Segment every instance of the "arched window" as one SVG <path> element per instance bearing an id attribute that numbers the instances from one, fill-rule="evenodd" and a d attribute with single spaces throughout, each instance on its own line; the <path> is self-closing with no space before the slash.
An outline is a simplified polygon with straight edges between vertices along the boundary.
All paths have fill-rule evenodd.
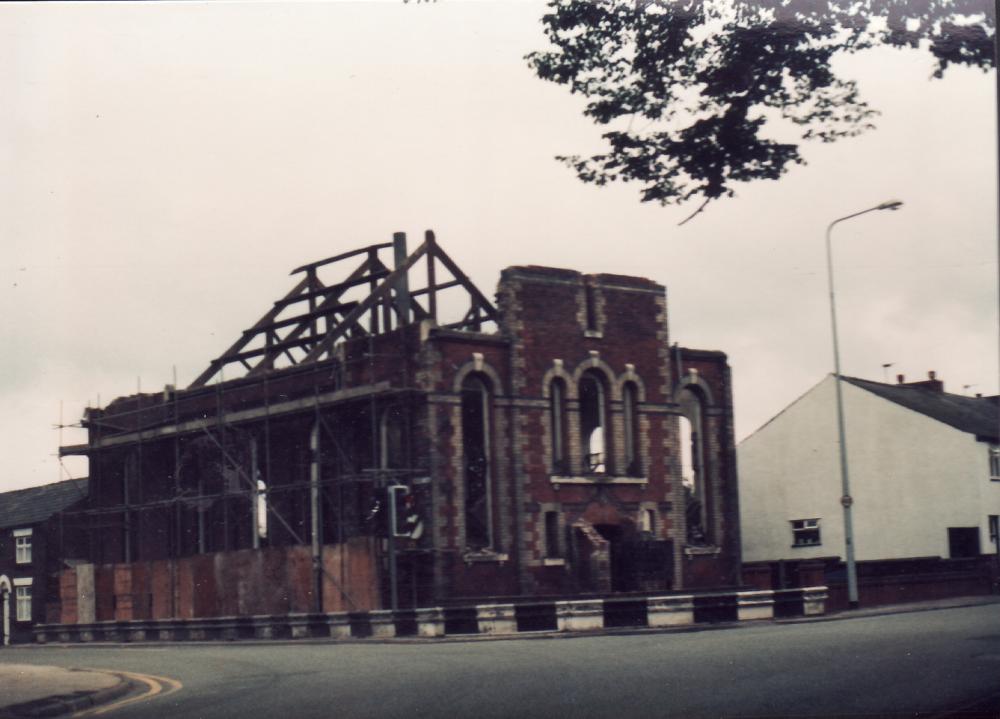
<path id="1" fill-rule="evenodd" d="M 692 390 L 686 389 L 680 393 L 679 404 L 683 414 L 679 420 L 679 441 L 681 453 L 681 477 L 684 488 L 686 504 L 687 539 L 689 544 L 707 544 L 710 540 L 710 528 L 707 521 L 707 513 L 708 503 L 703 432 L 704 422 L 703 403 L 699 394 Z"/>
<path id="2" fill-rule="evenodd" d="M 623 414 L 625 461 L 626 471 L 629 476 L 637 477 L 642 475 L 642 465 L 640 459 L 638 429 L 638 394 L 636 386 L 633 382 L 627 382 L 623 388 Z"/>
<path id="3" fill-rule="evenodd" d="M 550 388 L 550 413 L 552 456 L 552 472 L 561 475 L 568 474 L 566 424 L 566 385 L 562 379 L 557 378 L 552 381 Z"/>
<path id="4" fill-rule="evenodd" d="M 608 469 L 607 405 L 605 385 L 599 375 L 593 372 L 586 372 L 580 380 L 579 391 L 581 437 L 583 452 L 583 468 L 585 473 L 605 473 Z"/>
<path id="5" fill-rule="evenodd" d="M 462 432 L 463 442 L 465 494 L 465 518 L 466 544 L 469 549 L 478 550 L 492 547 L 493 524 L 492 515 L 490 456 L 490 418 L 491 401 L 489 387 L 484 379 L 476 375 L 470 375 L 463 383 L 461 393 Z"/>

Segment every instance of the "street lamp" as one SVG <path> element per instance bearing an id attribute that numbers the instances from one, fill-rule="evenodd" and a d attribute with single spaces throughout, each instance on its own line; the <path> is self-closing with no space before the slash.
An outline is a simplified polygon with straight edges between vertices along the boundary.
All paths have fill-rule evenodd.
<path id="1" fill-rule="evenodd" d="M 854 553 L 852 514 L 853 499 L 850 494 L 844 415 L 841 386 L 841 379 L 835 301 L 831 239 L 831 232 L 835 225 L 846 220 L 871 212 L 881 210 L 896 210 L 904 204 L 899 200 L 890 200 L 873 207 L 836 219 L 828 225 L 826 232 L 826 250 L 834 360 L 837 414 L 842 492 L 841 502 L 843 509 L 848 595 L 849 608 L 858 608 L 857 578 Z"/>

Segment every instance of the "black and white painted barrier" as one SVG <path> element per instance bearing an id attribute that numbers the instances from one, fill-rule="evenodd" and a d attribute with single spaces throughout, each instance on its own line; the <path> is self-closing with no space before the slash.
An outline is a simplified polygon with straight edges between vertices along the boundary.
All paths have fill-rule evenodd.
<path id="1" fill-rule="evenodd" d="M 511 635 L 527 632 L 571 632 L 633 627 L 667 628 L 709 623 L 748 621 L 824 614 L 827 587 L 813 587 L 801 589 L 771 590 L 643 597 L 486 604 L 457 607 L 439 607 L 347 613 L 119 621 L 69 625 L 44 624 L 34 627 L 38 643 L 237 640 L 242 639 L 349 638 L 440 637 L 463 635 Z"/>

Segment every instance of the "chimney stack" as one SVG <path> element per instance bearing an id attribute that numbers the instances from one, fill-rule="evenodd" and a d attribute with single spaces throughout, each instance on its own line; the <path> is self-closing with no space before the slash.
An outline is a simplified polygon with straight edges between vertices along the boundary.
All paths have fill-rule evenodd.
<path id="1" fill-rule="evenodd" d="M 899 384 L 908 387 L 919 388 L 940 393 L 944 392 L 944 383 L 936 377 L 936 371 L 928 371 L 928 379 L 909 382 L 905 382 L 903 374 L 897 376 Z"/>
<path id="2" fill-rule="evenodd" d="M 900 384 L 904 384 L 905 378 L 906 377 L 902 374 L 897 374 L 897 383 Z"/>

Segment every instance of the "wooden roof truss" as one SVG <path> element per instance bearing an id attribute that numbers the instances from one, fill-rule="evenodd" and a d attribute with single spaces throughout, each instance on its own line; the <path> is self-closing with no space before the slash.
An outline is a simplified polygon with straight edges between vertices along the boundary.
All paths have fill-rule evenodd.
<path id="1" fill-rule="evenodd" d="M 466 331 L 483 331 L 484 325 L 498 320 L 495 307 L 436 243 L 434 233 L 428 230 L 423 243 L 407 256 L 405 234 L 396 233 L 392 242 L 368 246 L 299 267 L 292 271 L 292 276 L 302 275 L 295 286 L 218 358 L 191 383 L 190 388 L 203 387 L 214 378 L 254 377 L 275 369 L 321 361 L 331 356 L 337 344 L 344 339 L 379 334 L 409 323 L 429 318 L 438 323 L 438 308 L 468 307 L 460 319 L 440 326 Z M 466 302 L 456 304 L 453 300 L 455 292 L 442 299 L 441 293 L 454 288 L 465 289 Z M 417 290 L 410 287 L 420 274 L 418 264 L 423 266 L 426 284 Z M 392 269 L 382 258 L 390 252 Z M 331 272 L 340 277 L 339 281 L 329 282 Z M 343 271 L 359 261 L 349 273 Z"/>

